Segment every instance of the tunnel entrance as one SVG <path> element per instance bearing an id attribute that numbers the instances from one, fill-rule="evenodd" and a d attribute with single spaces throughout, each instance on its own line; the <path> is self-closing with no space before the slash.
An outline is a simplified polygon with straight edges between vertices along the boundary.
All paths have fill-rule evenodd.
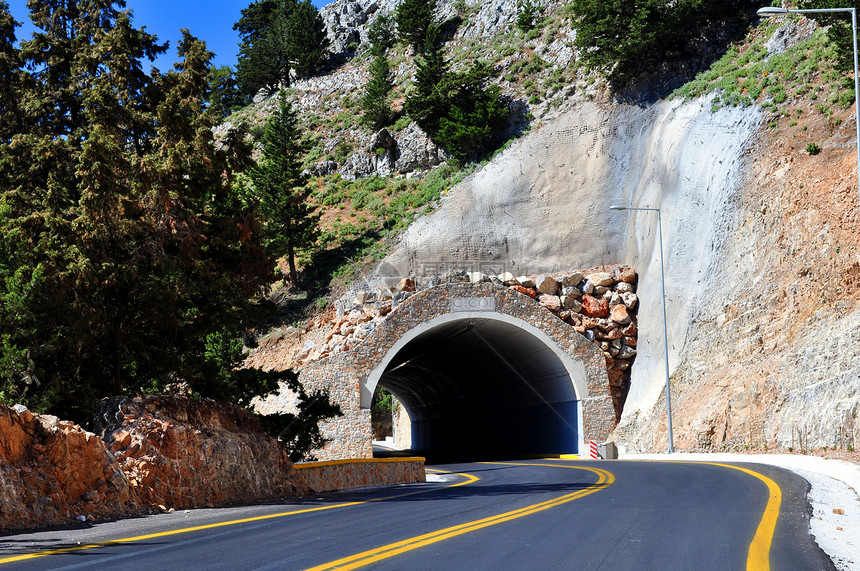
<path id="1" fill-rule="evenodd" d="M 377 384 L 394 394 L 405 408 L 411 421 L 412 451 L 433 461 L 515 457 L 534 455 L 576 454 L 579 450 L 581 418 L 574 376 L 581 372 L 547 337 L 526 323 L 509 316 L 487 314 L 463 317 L 453 314 L 435 320 L 406 335 L 368 379 L 368 392 L 372 393 Z"/>
<path id="2" fill-rule="evenodd" d="M 307 390 L 322 390 L 341 406 L 344 415 L 321 425 L 329 444 L 316 452 L 319 459 L 364 458 L 373 456 L 372 400 L 376 387 L 384 387 L 398 398 L 411 419 L 411 449 L 434 458 L 496 458 L 529 455 L 574 454 L 582 450 L 584 440 L 604 441 L 616 424 L 605 353 L 601 346 L 541 303 L 535 296 L 497 283 L 457 283 L 440 284 L 417 292 L 400 301 L 385 317 L 375 317 L 371 327 L 364 326 L 362 340 L 347 350 L 342 349 L 301 369 L 300 379 Z M 611 321 L 592 319 L 598 326 Z"/>

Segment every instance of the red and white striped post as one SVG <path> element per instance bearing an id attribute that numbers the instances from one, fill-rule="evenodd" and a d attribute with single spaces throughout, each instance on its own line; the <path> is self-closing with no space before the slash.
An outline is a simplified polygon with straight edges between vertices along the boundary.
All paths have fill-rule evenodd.
<path id="1" fill-rule="evenodd" d="M 596 441 L 590 440 L 589 443 L 589 454 L 590 458 L 594 459 L 598 459 L 599 457 L 598 449 L 598 445 Z"/>

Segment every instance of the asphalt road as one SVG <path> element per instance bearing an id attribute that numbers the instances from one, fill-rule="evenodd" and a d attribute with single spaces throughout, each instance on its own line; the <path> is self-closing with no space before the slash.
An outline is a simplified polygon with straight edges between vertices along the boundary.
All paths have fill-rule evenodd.
<path id="1" fill-rule="evenodd" d="M 450 472 L 443 482 L 325 495 L 294 502 L 218 510 L 196 510 L 100 524 L 84 529 L 0 536 L 0 565 L 5 569 L 344 569 L 367 565 L 377 569 L 693 569 L 697 571 L 740 569 L 832 569 L 831 561 L 809 538 L 805 480 L 790 472 L 762 465 L 603 461 L 534 460 L 505 463 L 456 464 L 429 468 Z M 17 561 L 7 561 L 21 554 L 55 552 Z"/>

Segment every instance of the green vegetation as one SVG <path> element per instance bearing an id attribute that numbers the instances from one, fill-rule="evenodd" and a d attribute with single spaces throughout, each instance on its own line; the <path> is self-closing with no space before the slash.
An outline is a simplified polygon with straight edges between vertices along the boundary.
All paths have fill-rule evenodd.
<path id="1" fill-rule="evenodd" d="M 241 17 L 232 28 L 239 32 L 241 40 L 236 73 L 238 84 L 243 95 L 252 96 L 261 88 L 275 90 L 282 84 L 289 85 L 291 70 L 299 77 L 309 77 L 317 71 L 327 55 L 328 41 L 321 16 L 309 0 L 257 0 L 241 11 Z"/>
<path id="2" fill-rule="evenodd" d="M 516 25 L 519 30 L 523 32 L 528 32 L 534 29 L 536 21 L 540 14 L 540 10 L 528 0 L 524 2 L 518 2 L 517 6 L 518 12 Z"/>
<path id="3" fill-rule="evenodd" d="M 713 104 L 715 109 L 724 106 L 749 105 L 767 99 L 763 105 L 775 112 L 779 109 L 777 105 L 786 104 L 802 96 L 817 100 L 819 90 L 832 93 L 833 101 L 840 105 L 850 97 L 849 106 L 853 101 L 853 90 L 845 90 L 844 76 L 833 68 L 834 55 L 833 48 L 822 29 L 817 30 L 808 41 L 793 47 L 782 53 L 768 56 L 764 43 L 776 26 L 771 25 L 762 33 L 757 34 L 744 50 L 733 45 L 721 59 L 708 70 L 697 75 L 695 79 L 675 91 L 671 96 L 690 98 L 713 92 L 719 92 Z M 824 102 L 816 105 L 820 113 L 828 114 L 832 111 Z M 812 85 L 823 78 L 824 85 Z"/>
<path id="4" fill-rule="evenodd" d="M 303 426 L 333 414 L 325 395 L 303 393 L 294 373 L 242 369 L 242 332 L 262 319 L 266 308 L 259 295 L 274 280 L 272 259 L 266 254 L 267 223 L 232 187 L 236 175 L 250 164 L 250 151 L 243 132 L 233 132 L 217 143 L 211 132 L 221 117 L 208 103 L 211 52 L 185 30 L 179 43 L 177 72 L 144 74 L 141 62 L 165 51 L 150 34 L 133 27 L 129 15 L 100 0 L 33 0 L 29 3 L 36 34 L 17 49 L 6 2 L 0 2 L 0 140 L 0 189 L 0 392 L 6 404 L 18 402 L 37 412 L 49 412 L 90 427 L 94 405 L 104 396 L 171 393 L 214 398 L 247 406 L 253 397 L 274 392 L 282 382 L 300 394 Z"/>
<path id="5" fill-rule="evenodd" d="M 287 98 L 280 95 L 278 108 L 268 121 L 262 140 L 262 156 L 258 163 L 250 169 L 249 174 L 253 189 L 249 196 L 249 202 L 255 206 L 263 220 L 264 246 L 271 255 L 285 257 L 288 263 L 290 279 L 293 285 L 298 286 L 299 282 L 296 266 L 297 251 L 309 249 L 315 242 L 319 234 L 317 215 L 307 201 L 310 190 L 306 187 L 307 179 L 302 170 L 302 157 L 306 149 L 297 126 L 297 118 Z"/>
<path id="6" fill-rule="evenodd" d="M 417 53 L 425 43 L 425 39 L 429 27 L 434 20 L 435 0 L 403 0 L 397 7 L 394 14 L 399 40 L 412 44 Z"/>
<path id="7" fill-rule="evenodd" d="M 844 11 L 836 14 L 816 13 L 805 14 L 810 18 L 815 20 L 823 26 L 827 26 L 827 36 L 833 51 L 836 69 L 843 72 L 853 72 L 853 35 L 850 15 Z M 860 2 L 847 0 L 802 0 L 798 8 L 811 9 L 854 8 L 860 11 Z"/>
<path id="8" fill-rule="evenodd" d="M 508 114 L 497 85 L 488 85 L 492 70 L 485 62 L 479 60 L 463 73 L 451 72 L 442 52 L 441 37 L 438 25 L 431 25 L 427 32 L 425 44 L 421 55 L 418 59 L 413 89 L 407 96 L 404 106 L 406 112 L 431 138 L 459 160 L 474 159 L 488 151 Z"/>
<path id="9" fill-rule="evenodd" d="M 708 52 L 708 42 L 723 42 L 725 31 L 746 28 L 754 17 L 750 4 L 741 0 L 714 2 L 707 0 L 573 0 L 571 10 L 577 32 L 575 44 L 587 69 L 601 71 L 614 91 L 627 87 L 650 70 L 661 70 L 667 65 L 698 59 Z"/>
<path id="10" fill-rule="evenodd" d="M 372 130 L 376 131 L 390 124 L 392 117 L 391 103 L 390 103 L 392 91 L 394 87 L 393 78 L 388 61 L 387 54 L 392 38 L 387 18 L 383 16 L 377 19 L 371 28 L 371 42 L 370 53 L 374 56 L 369 69 L 371 77 L 365 87 L 364 94 L 361 100 L 361 106 L 363 111 L 362 122 Z"/>
<path id="11" fill-rule="evenodd" d="M 216 68 L 212 68 L 210 72 L 209 82 L 211 91 L 209 98 L 209 103 L 222 117 L 226 117 L 245 106 L 250 102 L 250 98 L 240 91 L 236 77 L 232 69 L 228 66 L 221 66 Z"/>
<path id="12" fill-rule="evenodd" d="M 379 260 L 384 256 L 387 242 L 405 228 L 418 216 L 432 208 L 446 191 L 471 173 L 477 165 L 471 164 L 464 168 L 454 161 L 429 171 L 422 179 L 391 179 L 375 176 L 348 181 L 337 175 L 322 177 L 309 182 L 313 191 L 312 200 L 321 206 L 326 222 L 315 252 L 310 258 L 305 269 L 309 282 L 313 283 L 311 295 L 304 297 L 282 318 L 288 322 L 304 317 L 304 311 L 315 306 L 319 297 L 327 292 L 332 280 L 349 280 L 357 276 L 361 264 L 356 265 L 356 260 Z"/>

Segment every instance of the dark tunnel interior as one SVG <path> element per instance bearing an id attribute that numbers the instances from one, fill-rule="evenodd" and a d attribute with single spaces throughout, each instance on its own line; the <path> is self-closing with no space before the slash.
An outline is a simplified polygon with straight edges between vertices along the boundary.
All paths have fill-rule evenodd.
<path id="1" fill-rule="evenodd" d="M 541 339 L 514 324 L 494 319 L 462 319 L 437 325 L 414 338 L 395 355 L 381 376 L 378 384 L 393 393 L 403 404 L 411 419 L 412 433 L 412 453 L 426 457 L 429 462 L 513 458 L 525 456 L 578 453 L 578 402 L 570 375 L 559 358 Z"/>

